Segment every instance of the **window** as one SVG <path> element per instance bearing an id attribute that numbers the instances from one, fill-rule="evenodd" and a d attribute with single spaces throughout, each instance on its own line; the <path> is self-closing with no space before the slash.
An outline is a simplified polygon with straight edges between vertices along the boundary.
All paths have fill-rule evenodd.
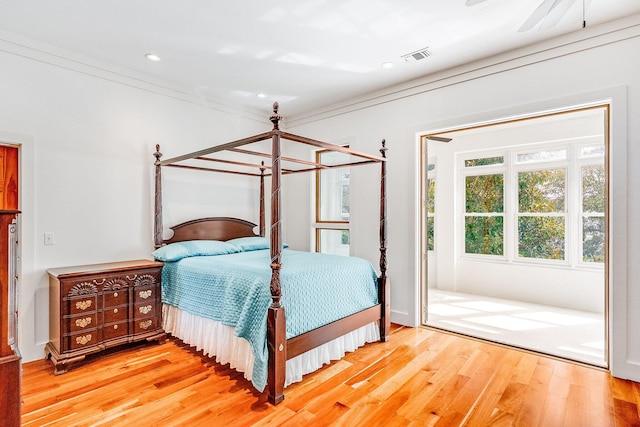
<path id="1" fill-rule="evenodd" d="M 582 202 L 581 205 L 582 210 L 581 214 L 582 224 L 582 261 L 591 263 L 595 262 L 600 263 L 604 262 L 605 218 L 604 219 L 605 205 L 605 171 L 603 165 L 586 165 L 581 167 Z"/>
<path id="2" fill-rule="evenodd" d="M 465 253 L 472 254 L 497 255 L 503 255 L 504 251 L 504 174 L 499 174 L 465 176 Z"/>
<path id="3" fill-rule="evenodd" d="M 349 197 L 349 185 L 350 175 L 348 167 L 340 167 L 338 166 L 349 162 L 349 155 L 338 152 L 324 150 L 316 152 L 316 163 L 331 167 L 316 172 L 316 252 L 344 255 L 349 255 L 350 238 L 349 233 L 349 218 L 350 214 Z"/>
<path id="4" fill-rule="evenodd" d="M 558 263 L 568 265 L 600 265 L 604 264 L 605 208 L 605 190 L 604 145 L 600 143 L 577 143 L 573 145 L 560 146 L 548 144 L 525 150 L 512 148 L 505 150 L 504 156 L 489 152 L 464 154 L 460 162 L 464 199 L 463 223 L 459 225 L 464 234 L 464 254 L 499 257 L 509 261 Z"/>
<path id="5" fill-rule="evenodd" d="M 427 208 L 427 222 L 426 226 L 427 228 L 426 232 L 427 236 L 427 251 L 435 251 L 435 190 L 436 182 L 435 178 L 436 170 L 436 166 L 435 161 L 430 161 L 427 167 L 427 198 L 426 202 Z"/>
<path id="6" fill-rule="evenodd" d="M 518 256 L 531 258 L 565 260 L 565 179 L 566 173 L 565 169 L 542 169 L 532 171 L 518 172 Z"/>

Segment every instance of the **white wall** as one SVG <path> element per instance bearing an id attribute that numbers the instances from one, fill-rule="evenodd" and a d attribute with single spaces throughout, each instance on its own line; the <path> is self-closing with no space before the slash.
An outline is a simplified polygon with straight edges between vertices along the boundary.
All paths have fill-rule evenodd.
<path id="1" fill-rule="evenodd" d="M 392 284 L 392 321 L 414 326 L 419 323 L 418 263 L 419 258 L 418 158 L 417 133 L 432 133 L 471 124 L 502 120 L 510 117 L 606 100 L 612 103 L 612 164 L 610 284 L 611 367 L 613 375 L 640 380 L 640 311 L 636 307 L 640 297 L 640 265 L 632 261 L 640 250 L 640 223 L 635 221 L 640 210 L 640 169 L 633 167 L 640 159 L 640 113 L 640 56 L 632 54 L 640 51 L 640 16 L 634 16 L 617 22 L 584 29 L 572 35 L 424 78 L 420 80 L 290 120 L 290 131 L 326 140 L 342 135 L 353 139 L 353 148 L 371 152 L 378 149 L 380 139 L 386 138 L 388 144 L 389 226 L 389 273 Z M 377 173 L 353 170 L 351 178 L 352 198 L 352 254 L 377 261 L 377 188 L 371 184 Z M 289 219 L 287 227 L 296 227 L 299 235 L 310 226 L 301 216 Z"/>
<path id="2" fill-rule="evenodd" d="M 22 267 L 20 289 L 19 343 L 24 362 L 44 357 L 43 348 L 48 339 L 48 268 L 142 258 L 148 258 L 153 248 L 153 167 L 155 144 L 159 144 L 166 158 L 268 130 L 272 127 L 266 116 L 260 121 L 195 103 L 189 97 L 166 88 L 142 83 L 136 79 L 75 63 L 0 41 L 0 141 L 21 144 L 21 225 Z M 200 173 L 196 179 L 183 171 L 165 168 L 165 223 L 170 225 L 202 215 L 234 215 L 257 222 L 257 181 L 253 190 L 240 179 L 217 174 Z M 201 185 L 190 206 L 183 203 L 193 185 Z M 44 246 L 43 232 L 55 232 L 55 244 Z M 213 200 L 209 205 L 192 203 Z M 228 204 L 237 207 L 231 210 L 225 209 Z"/>

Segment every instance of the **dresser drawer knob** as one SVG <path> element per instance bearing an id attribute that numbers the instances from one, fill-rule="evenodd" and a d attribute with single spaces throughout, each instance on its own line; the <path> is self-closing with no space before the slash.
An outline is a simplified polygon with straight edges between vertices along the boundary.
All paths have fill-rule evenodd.
<path id="1" fill-rule="evenodd" d="M 116 307 L 113 311 L 113 313 L 118 313 L 118 309 Z"/>
<path id="2" fill-rule="evenodd" d="M 92 301 L 90 300 L 83 300 L 85 301 L 80 301 L 76 302 L 76 309 L 83 310 L 85 310 L 92 306 Z"/>
<path id="3" fill-rule="evenodd" d="M 91 317 L 86 317 L 88 318 L 78 319 L 75 321 L 75 325 L 79 327 L 84 328 L 88 325 L 91 324 Z"/>
<path id="4" fill-rule="evenodd" d="M 116 297 L 118 297 L 118 292 L 114 292 L 113 296 Z"/>
<path id="5" fill-rule="evenodd" d="M 143 290 L 145 291 L 140 291 L 139 294 L 140 298 L 145 299 L 149 298 L 152 294 L 152 290 Z"/>
<path id="6" fill-rule="evenodd" d="M 116 325 L 118 324 L 114 325 L 114 328 L 113 326 L 114 330 L 118 329 L 118 325 Z"/>

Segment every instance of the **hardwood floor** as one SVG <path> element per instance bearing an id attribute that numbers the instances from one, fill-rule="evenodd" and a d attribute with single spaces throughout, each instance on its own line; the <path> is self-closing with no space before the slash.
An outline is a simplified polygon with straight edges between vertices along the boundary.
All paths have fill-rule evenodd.
<path id="1" fill-rule="evenodd" d="M 325 425 L 348 426 L 486 426 L 490 425 L 559 426 L 640 426 L 640 384 L 611 377 L 607 372 L 428 329 L 394 326 L 389 342 L 370 344 L 325 367 L 286 389 L 284 402 L 274 407 L 238 373 L 211 360 L 174 339 L 162 344 L 134 345 L 96 355 L 76 365 L 66 374 L 54 376 L 51 363 L 43 360 L 26 363 L 23 367 L 23 426 L 248 426 L 253 425 L 292 426 Z"/>

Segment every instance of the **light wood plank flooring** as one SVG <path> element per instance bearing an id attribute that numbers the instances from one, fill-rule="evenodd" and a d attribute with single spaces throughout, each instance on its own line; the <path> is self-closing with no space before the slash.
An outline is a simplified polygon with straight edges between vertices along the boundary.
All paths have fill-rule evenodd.
<path id="1" fill-rule="evenodd" d="M 26 363 L 23 367 L 23 426 L 30 426 L 275 426 L 460 426 L 640 426 L 640 384 L 613 378 L 604 371 L 429 329 L 394 326 L 389 342 L 370 344 L 306 377 L 304 381 L 287 387 L 284 402 L 277 406 L 268 405 L 265 395 L 257 392 L 240 374 L 211 360 L 174 339 L 162 344 L 136 344 L 90 357 L 63 375 L 54 376 L 50 362 L 43 360 Z"/>

